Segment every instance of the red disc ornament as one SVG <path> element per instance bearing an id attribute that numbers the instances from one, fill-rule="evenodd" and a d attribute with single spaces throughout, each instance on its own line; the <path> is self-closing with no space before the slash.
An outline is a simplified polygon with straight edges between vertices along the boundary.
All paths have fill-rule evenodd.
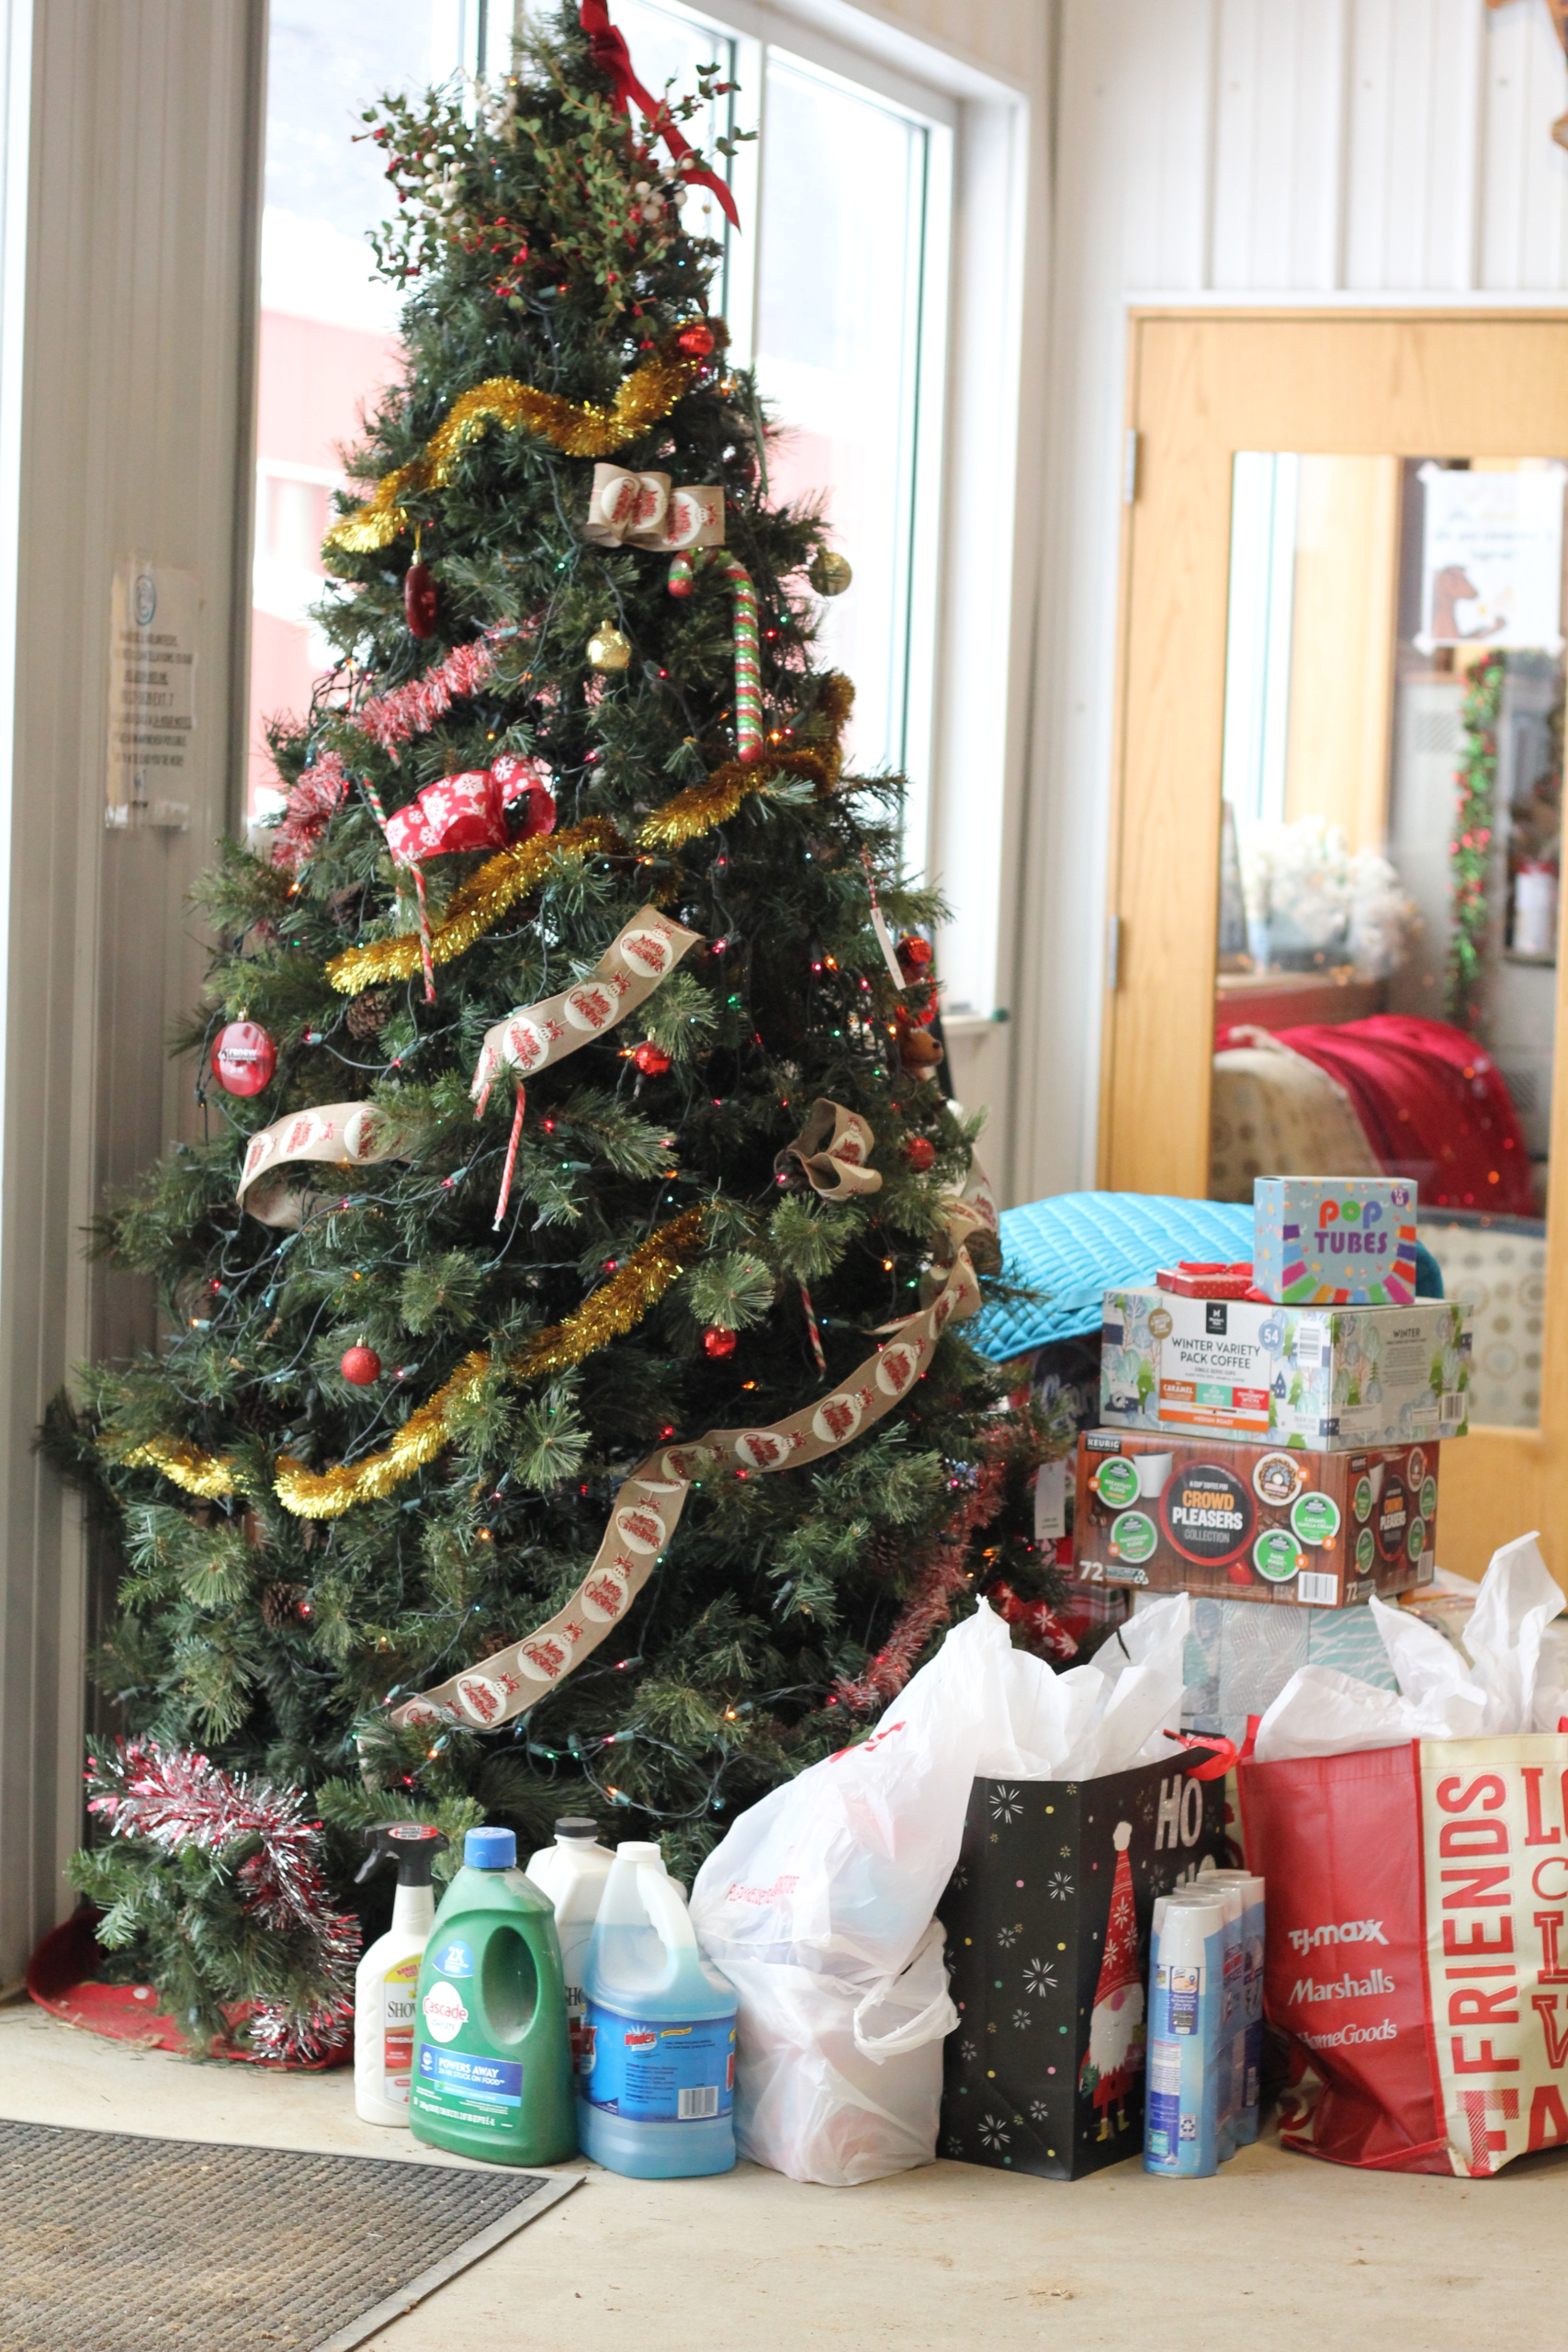
<path id="1" fill-rule="evenodd" d="M 717 1360 L 727 1358 L 734 1352 L 737 1343 L 737 1337 L 734 1331 L 719 1327 L 710 1327 L 704 1333 L 704 1347 L 709 1357 Z"/>
<path id="2" fill-rule="evenodd" d="M 276 1065 L 276 1047 L 264 1028 L 246 1020 L 227 1023 L 217 1036 L 211 1057 L 212 1071 L 225 1091 L 238 1097 L 254 1096 L 265 1088 L 272 1080 Z"/>
<path id="3" fill-rule="evenodd" d="M 912 1169 L 919 1173 L 928 1172 L 934 1164 L 937 1156 L 935 1145 L 928 1138 L 922 1136 L 909 1137 L 904 1147 L 905 1156 Z"/>
<path id="4" fill-rule="evenodd" d="M 380 1377 L 382 1370 L 381 1360 L 373 1349 L 362 1344 L 349 1348 L 343 1355 L 340 1367 L 343 1377 L 352 1385 L 365 1386 L 372 1385 Z"/>
<path id="5" fill-rule="evenodd" d="M 654 1076 L 665 1074 L 671 1066 L 671 1057 L 651 1040 L 645 1040 L 637 1046 L 633 1057 L 637 1068 L 644 1075 Z"/>
<path id="6" fill-rule="evenodd" d="M 434 634 L 436 616 L 436 591 L 434 577 L 428 566 L 420 559 L 410 565 L 404 577 L 403 593 L 406 623 L 411 634 L 417 639 L 426 639 Z"/>
<path id="7" fill-rule="evenodd" d="M 700 359 L 710 357 L 716 346 L 716 339 L 711 328 L 702 322 L 694 322 L 679 330 L 675 339 L 678 349 L 686 356 Z"/>

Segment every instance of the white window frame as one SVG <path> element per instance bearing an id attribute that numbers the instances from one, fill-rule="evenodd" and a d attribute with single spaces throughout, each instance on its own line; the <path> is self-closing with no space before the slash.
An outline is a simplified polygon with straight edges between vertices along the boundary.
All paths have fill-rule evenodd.
<path id="1" fill-rule="evenodd" d="M 908 866 L 942 890 L 953 910 L 941 944 L 948 1030 L 1007 1020 L 1013 893 L 1004 888 L 1005 846 L 1018 821 L 1025 712 L 1015 643 L 1014 575 L 1027 119 L 1023 92 L 844 0 L 656 0 L 657 6 L 734 44 L 735 77 L 742 85 L 739 124 L 766 135 L 766 51 L 872 96 L 929 127 L 926 232 L 922 260 L 919 413 L 914 423 L 912 541 L 904 745 L 909 785 L 906 836 Z M 760 239 L 729 235 L 724 310 L 738 359 L 753 356 Z M 761 139 L 739 146 L 728 174 L 745 225 L 758 219 Z"/>

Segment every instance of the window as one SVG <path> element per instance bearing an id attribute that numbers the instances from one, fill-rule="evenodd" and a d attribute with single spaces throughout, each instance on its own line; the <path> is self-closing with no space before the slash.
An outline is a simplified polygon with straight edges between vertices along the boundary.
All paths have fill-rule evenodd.
<path id="1" fill-rule="evenodd" d="M 912 864 L 924 866 L 932 727 L 936 568 L 953 107 L 939 92 L 921 90 L 863 59 L 847 60 L 794 26 L 786 41 L 763 29 L 768 21 L 742 5 L 723 10 L 727 23 L 665 0 L 622 0 L 615 12 L 646 85 L 658 96 L 670 77 L 689 88 L 696 63 L 716 61 L 739 85 L 728 121 L 693 127 L 711 143 L 719 131 L 758 132 L 739 150 L 733 168 L 743 227 L 738 237 L 709 198 L 694 191 L 703 228 L 724 238 L 721 301 L 739 362 L 755 361 L 763 399 L 784 429 L 768 460 L 773 493 L 822 500 L 834 544 L 853 567 L 852 589 L 823 605 L 820 655 L 853 678 L 857 691 L 851 745 L 862 765 L 906 770 L 912 785 L 907 828 Z"/>
<path id="2" fill-rule="evenodd" d="M 390 209 L 379 153 L 367 140 L 355 144 L 361 110 L 386 89 L 415 91 L 446 78 L 473 53 L 479 30 L 478 0 L 271 0 L 262 252 L 249 742 L 250 806 L 265 806 L 277 783 L 265 749 L 264 721 L 274 713 L 303 711 L 331 651 L 307 616 L 326 583 L 319 554 L 333 488 L 344 481 L 340 451 L 356 442 L 363 405 L 400 373 L 399 292 L 375 277 L 367 232 Z"/>

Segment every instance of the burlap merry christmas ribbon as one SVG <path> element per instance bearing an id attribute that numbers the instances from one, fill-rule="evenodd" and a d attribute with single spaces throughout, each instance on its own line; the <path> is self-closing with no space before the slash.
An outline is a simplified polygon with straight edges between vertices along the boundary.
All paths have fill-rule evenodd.
<path id="1" fill-rule="evenodd" d="M 525 1078 L 580 1049 L 641 1006 L 701 937 L 646 905 L 622 927 L 590 976 L 547 1000 L 517 1011 L 492 1026 L 484 1040 L 470 1089 L 481 1109 L 492 1084 L 503 1072 Z M 353 1102 L 303 1109 L 255 1133 L 248 1146 L 236 1197 L 261 1223 L 298 1224 L 300 1200 L 279 1172 L 285 1163 L 320 1161 L 346 1171 L 407 1154 L 409 1140 L 389 1114 L 373 1102 Z"/>
<path id="2" fill-rule="evenodd" d="M 982 1300 L 968 1246 L 976 1238 L 993 1245 L 998 1219 L 984 1176 L 976 1170 L 964 1193 L 944 1203 L 944 1231 L 951 1258 L 933 1297 L 916 1312 L 883 1328 L 884 1343 L 823 1399 L 764 1428 L 709 1430 L 694 1442 L 662 1446 L 645 1457 L 617 1488 L 605 1532 L 590 1569 L 563 1608 L 526 1636 L 391 1710 L 391 1721 L 400 1727 L 453 1726 L 491 1729 L 532 1706 L 594 1649 L 635 1601 L 673 1535 L 689 1493 L 707 1476 L 770 1474 L 807 1465 L 838 1451 L 885 1418 L 924 1374 L 942 1329 L 976 1313 Z M 865 1122 L 834 1103 L 818 1102 L 807 1133 L 823 1133 L 830 1122 L 840 1143 L 852 1128 L 854 1144 L 869 1150 L 873 1137 Z M 817 1190 L 836 1193 L 844 1162 L 819 1175 L 796 1146 L 796 1156 Z"/>

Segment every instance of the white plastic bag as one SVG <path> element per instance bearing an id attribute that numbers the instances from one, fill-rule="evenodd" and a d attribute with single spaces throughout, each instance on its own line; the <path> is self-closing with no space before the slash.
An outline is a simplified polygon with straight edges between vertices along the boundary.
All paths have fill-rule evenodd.
<path id="1" fill-rule="evenodd" d="M 957 1860 L 972 1782 L 977 1774 L 1021 1779 L 1091 1779 L 1180 1751 L 1166 1732 L 1179 1718 L 1190 1603 L 1180 1595 L 1144 1612 L 1089 1664 L 1057 1676 L 1039 1658 L 1013 1650 L 1008 1627 L 986 1604 L 953 1632 L 865 1739 L 785 1782 L 741 1815 L 699 1872 L 690 1904 L 702 1950 L 733 1982 L 739 1996 L 736 2120 L 739 2142 L 753 2159 L 798 2178 L 844 2185 L 933 2160 L 940 2090 L 940 2041 L 956 2021 L 940 1969 L 942 1934 L 932 1916 Z"/>
<path id="2" fill-rule="evenodd" d="M 792 1965 L 731 1958 L 726 1964 L 747 2023 L 739 2043 L 736 2096 L 737 2143 L 741 2154 L 797 2179 L 835 2187 L 852 2186 L 932 2161 L 942 2083 L 942 2040 L 957 2021 L 948 1991 L 942 1926 L 933 1920 L 903 1973 L 864 1991 L 838 1978 Z"/>

